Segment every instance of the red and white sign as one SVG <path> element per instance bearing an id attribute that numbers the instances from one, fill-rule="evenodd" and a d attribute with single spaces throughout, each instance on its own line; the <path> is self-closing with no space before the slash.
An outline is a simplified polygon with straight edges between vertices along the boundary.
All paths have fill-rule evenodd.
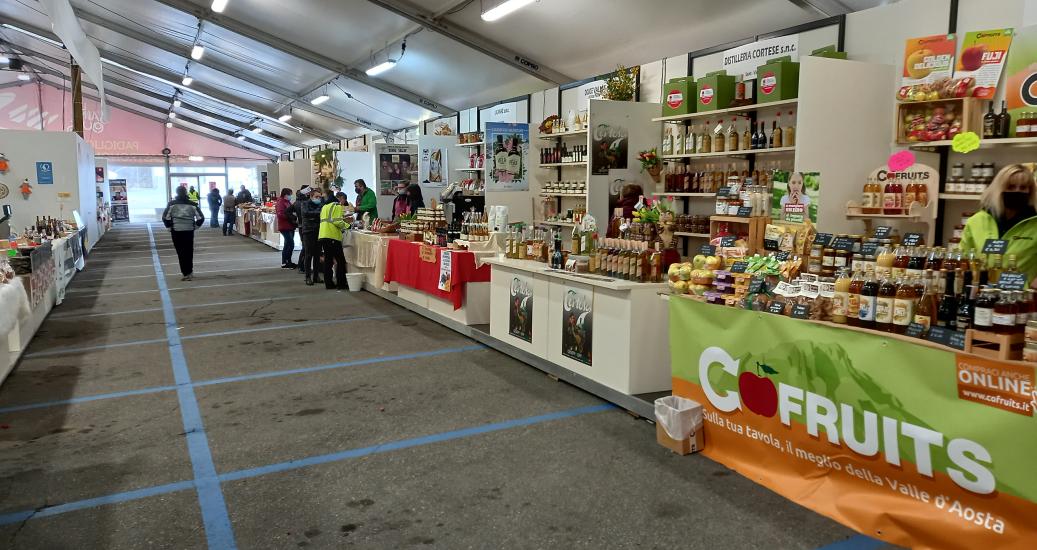
<path id="1" fill-rule="evenodd" d="M 669 91 L 666 101 L 668 106 L 673 109 L 677 109 L 683 104 L 684 100 L 683 94 L 680 89 L 674 89 Z"/>
<path id="2" fill-rule="evenodd" d="M 760 81 L 761 91 L 765 94 L 769 95 L 775 90 L 777 82 L 777 77 L 773 71 L 767 71 L 762 76 Z"/>
<path id="3" fill-rule="evenodd" d="M 703 105 L 707 105 L 711 103 L 714 97 L 715 93 L 712 87 L 704 86 L 699 93 L 699 97 L 700 101 Z"/>

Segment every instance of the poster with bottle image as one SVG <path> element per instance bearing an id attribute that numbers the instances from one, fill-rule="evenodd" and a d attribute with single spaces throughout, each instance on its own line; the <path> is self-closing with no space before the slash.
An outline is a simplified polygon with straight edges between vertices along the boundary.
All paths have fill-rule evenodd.
<path id="1" fill-rule="evenodd" d="M 512 280 L 510 288 L 509 311 L 509 335 L 518 338 L 532 344 L 533 300 L 533 278 L 515 274 Z"/>
<path id="2" fill-rule="evenodd" d="M 445 186 L 447 181 L 446 166 L 448 166 L 447 159 L 447 150 L 442 147 L 422 147 L 419 156 L 419 181 L 423 184 L 432 187 L 441 187 Z"/>
<path id="3" fill-rule="evenodd" d="M 417 175 L 417 149 L 416 145 L 379 144 L 376 149 L 378 165 L 378 194 L 384 196 L 395 196 L 397 188 L 401 185 L 405 186 L 418 181 Z"/>
<path id="4" fill-rule="evenodd" d="M 944 78 L 952 77 L 954 59 L 956 50 L 956 34 L 947 34 L 907 39 L 906 43 L 901 84 L 905 87 L 920 84 L 930 84 Z"/>
<path id="5" fill-rule="evenodd" d="M 525 191 L 529 189 L 528 172 L 529 124 L 513 123 L 486 122 L 484 132 L 487 151 L 487 174 L 486 191 Z"/>
<path id="6" fill-rule="evenodd" d="M 593 291 L 574 287 L 565 287 L 562 311 L 561 337 L 562 355 L 590 366 L 592 365 L 593 334 Z"/>
<path id="7" fill-rule="evenodd" d="M 596 124 L 592 130 L 591 173 L 595 175 L 608 175 L 611 169 L 626 169 L 628 165 L 629 132 L 627 128 L 609 124 Z"/>
<path id="8" fill-rule="evenodd" d="M 960 52 L 957 57 L 954 74 L 955 79 L 969 78 L 973 79 L 972 97 L 993 99 L 1012 41 L 1013 28 L 967 32 L 962 42 Z"/>
<path id="9" fill-rule="evenodd" d="M 1037 135 L 1037 125 L 1032 126 L 1027 124 L 1025 128 L 1020 128 L 1018 124 L 1024 112 L 1028 113 L 1037 110 L 1037 25 L 1014 30 L 1013 43 L 1007 57 L 1006 70 L 1005 102 L 1013 123 L 1011 135 L 1015 137 L 1025 137 Z M 1031 115 L 1028 120 L 1033 120 L 1036 116 Z"/>
<path id="10" fill-rule="evenodd" d="M 774 171 L 772 177 L 772 219 L 796 223 L 802 223 L 808 219 L 816 224 L 819 207 L 820 187 L 820 172 L 800 172 Z"/>

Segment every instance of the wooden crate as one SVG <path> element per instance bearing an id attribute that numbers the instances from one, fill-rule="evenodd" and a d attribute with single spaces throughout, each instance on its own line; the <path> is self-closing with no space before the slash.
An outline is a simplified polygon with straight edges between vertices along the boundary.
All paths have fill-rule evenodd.
<path id="1" fill-rule="evenodd" d="M 923 111 L 929 107 L 942 106 L 953 106 L 955 117 L 961 117 L 962 123 L 962 132 L 971 131 L 982 137 L 982 119 L 984 114 L 982 98 L 964 98 L 940 99 L 939 100 L 897 103 L 894 141 L 899 145 L 925 145 L 925 141 L 907 141 L 908 128 L 905 119 L 905 113 Z"/>
<path id="2" fill-rule="evenodd" d="M 710 235 L 714 237 L 717 235 L 718 227 L 720 223 L 747 225 L 748 229 L 747 233 L 748 237 L 747 256 L 751 256 L 757 253 L 764 253 L 763 240 L 767 224 L 770 223 L 770 217 L 759 217 L 743 218 L 734 216 L 714 215 L 710 217 Z"/>
<path id="3" fill-rule="evenodd" d="M 1025 344 L 1024 333 L 1005 334 L 969 329 L 966 334 L 965 351 L 979 356 L 1001 360 L 1020 360 L 1022 356 L 1022 350 Z"/>

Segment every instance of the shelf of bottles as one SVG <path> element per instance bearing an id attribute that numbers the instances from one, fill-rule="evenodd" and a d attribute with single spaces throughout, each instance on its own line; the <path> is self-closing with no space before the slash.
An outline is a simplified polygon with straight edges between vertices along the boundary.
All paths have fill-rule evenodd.
<path id="1" fill-rule="evenodd" d="M 554 133 L 544 134 L 539 135 L 539 139 L 545 139 L 545 140 L 558 138 L 570 136 L 585 136 L 587 133 L 587 129 L 579 129 L 581 130 L 566 131 Z"/>
<path id="2" fill-rule="evenodd" d="M 455 146 L 460 147 L 480 147 L 485 144 L 484 142 L 480 141 L 479 142 L 463 143 L 459 143 Z"/>
<path id="3" fill-rule="evenodd" d="M 721 157 L 745 157 L 766 154 L 791 153 L 795 151 L 795 111 L 788 110 L 783 121 L 782 117 L 783 111 L 779 110 L 770 120 L 770 129 L 767 128 L 767 121 L 748 116 L 718 117 L 715 125 L 713 120 L 707 119 L 700 125 L 692 123 L 665 124 L 661 154 L 664 159 L 690 159 Z"/>

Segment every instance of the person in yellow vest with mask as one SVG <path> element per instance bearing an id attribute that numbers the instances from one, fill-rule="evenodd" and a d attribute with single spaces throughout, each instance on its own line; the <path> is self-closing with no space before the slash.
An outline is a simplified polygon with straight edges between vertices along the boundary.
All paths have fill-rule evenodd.
<path id="1" fill-rule="evenodd" d="M 339 192 L 336 196 L 337 201 L 326 204 L 321 208 L 318 241 L 324 256 L 324 278 L 326 289 L 344 290 L 348 288 L 345 275 L 346 269 L 342 243 L 343 231 L 349 229 L 349 223 L 345 220 L 348 204 L 345 193 Z M 332 263 L 334 263 L 335 280 L 332 277 Z"/>

